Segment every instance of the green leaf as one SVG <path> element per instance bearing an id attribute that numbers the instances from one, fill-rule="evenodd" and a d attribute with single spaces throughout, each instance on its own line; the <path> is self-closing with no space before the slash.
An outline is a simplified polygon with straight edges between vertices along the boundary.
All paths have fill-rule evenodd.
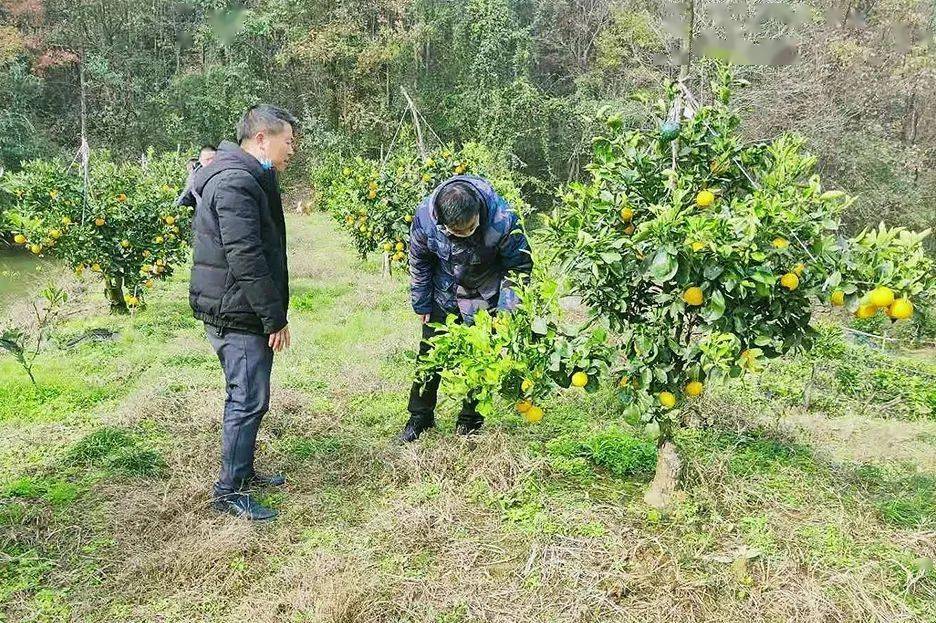
<path id="1" fill-rule="evenodd" d="M 538 335 L 546 335 L 548 332 L 548 324 L 546 319 L 541 317 L 535 317 L 531 325 L 532 332 Z"/>
<path id="2" fill-rule="evenodd" d="M 724 269 L 722 266 L 715 264 L 709 264 L 705 266 L 703 273 L 706 279 L 711 281 L 716 279 L 723 273 Z"/>
<path id="3" fill-rule="evenodd" d="M 665 249 L 659 249 L 655 255 L 649 267 L 649 271 L 654 280 L 658 284 L 663 284 L 674 276 L 678 269 L 678 262 L 676 258 L 668 253 Z"/>
<path id="4" fill-rule="evenodd" d="M 721 318 L 724 314 L 726 307 L 726 301 L 720 290 L 716 290 L 709 295 L 702 313 L 702 317 L 706 322 L 711 323 Z"/>

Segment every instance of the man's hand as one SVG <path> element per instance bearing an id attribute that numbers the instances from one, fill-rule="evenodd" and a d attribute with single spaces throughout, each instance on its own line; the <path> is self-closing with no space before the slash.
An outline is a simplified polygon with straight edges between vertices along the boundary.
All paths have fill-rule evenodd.
<path id="1" fill-rule="evenodd" d="M 273 349 L 274 352 L 279 352 L 290 346 L 291 339 L 288 325 L 279 331 L 278 331 L 269 335 L 269 347 Z"/>
<path id="2" fill-rule="evenodd" d="M 430 318 L 430 314 L 419 314 L 419 318 L 421 319 L 422 324 L 424 324 L 428 323 Z"/>

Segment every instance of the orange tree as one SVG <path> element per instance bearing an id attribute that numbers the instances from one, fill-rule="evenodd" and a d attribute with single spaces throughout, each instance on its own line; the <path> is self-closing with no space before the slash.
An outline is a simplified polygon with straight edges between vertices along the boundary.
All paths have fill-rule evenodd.
<path id="1" fill-rule="evenodd" d="M 516 289 L 521 302 L 513 312 L 493 315 L 484 310 L 477 313 L 470 324 L 461 324 L 451 315 L 443 325 L 437 325 L 441 333 L 430 340 L 433 346 L 428 355 L 419 361 L 419 373 L 424 378 L 439 370 L 446 393 L 458 401 L 469 395 L 478 401 L 478 412 L 487 416 L 494 411 L 496 397 L 501 396 L 513 402 L 517 411 L 531 424 L 543 419 L 542 401 L 559 388 L 577 387 L 593 393 L 599 388 L 598 379 L 607 373 L 613 351 L 607 344 L 606 330 L 585 331 L 574 325 L 563 322 L 559 302 L 559 284 L 536 267 L 536 276 L 528 284 L 519 279 Z"/>
<path id="2" fill-rule="evenodd" d="M 477 143 L 468 143 L 460 150 L 447 146 L 440 147 L 421 158 L 413 145 L 404 140 L 389 156 L 383 164 L 360 157 L 340 164 L 341 172 L 331 175 L 315 174 L 316 178 L 328 180 L 322 195 L 324 207 L 348 232 L 355 248 L 362 258 L 373 252 L 386 253 L 392 263 L 406 266 L 408 259 L 409 229 L 419 202 L 439 184 L 453 175 L 472 174 L 487 177 L 510 203 L 522 212 L 526 204 L 522 202 L 515 178 L 502 158 L 498 158 L 492 151 Z"/>
<path id="3" fill-rule="evenodd" d="M 724 70 L 714 88 L 716 102 L 678 124 L 671 119 L 676 87 L 667 87 L 669 98 L 656 104 L 657 126 L 651 129 L 626 129 L 618 116 L 609 117 L 606 135 L 596 138 L 587 182 L 569 184 L 533 244 L 548 253 L 539 263 L 552 266 L 570 293 L 581 297 L 595 326 L 606 326 L 617 354 L 610 360 L 614 386 L 626 415 L 642 422 L 659 443 L 657 472 L 645 499 L 654 506 L 665 506 L 677 484 L 680 460 L 673 434 L 685 411 L 704 391 L 707 383 L 757 369 L 762 359 L 809 347 L 814 333 L 808 322 L 817 302 L 848 306 L 862 314 L 882 309 L 895 318 L 907 318 L 914 302 L 926 304 L 933 291 L 933 264 L 923 253 L 920 234 L 885 227 L 847 240 L 838 232 L 840 211 L 851 201 L 842 191 L 825 191 L 814 171 L 816 160 L 803 152 L 801 139 L 785 135 L 771 142 L 744 143 L 738 133 L 739 119 L 728 107 L 732 77 Z M 458 396 L 469 389 L 459 368 L 470 365 L 470 346 L 449 343 L 481 338 L 451 329 L 436 340 L 436 349 L 457 354 L 446 359 L 430 354 L 430 362 L 447 366 L 445 390 Z M 506 389 L 513 366 L 493 362 L 470 379 Z M 523 343 L 514 358 L 537 360 L 538 351 Z M 541 389 L 547 393 L 561 385 L 554 382 Z M 587 374 L 574 380 L 593 382 Z"/>
<path id="4" fill-rule="evenodd" d="M 34 161 L 26 163 L 21 171 L 0 177 L 0 203 L 5 229 L 11 230 L 12 242 L 37 255 L 59 257 L 80 275 L 87 273 L 101 276 L 113 311 L 122 311 L 143 304 L 145 290 L 172 274 L 173 269 L 187 259 L 191 214 L 190 208 L 176 206 L 175 201 L 184 182 L 184 161 L 178 154 L 150 155 L 146 165 L 113 162 L 107 153 L 93 153 L 89 172 L 90 184 L 87 206 L 84 202 L 83 179 L 78 172 L 54 161 Z"/>
<path id="5" fill-rule="evenodd" d="M 616 370 L 619 394 L 630 415 L 641 418 L 660 441 L 659 469 L 646 499 L 656 505 L 664 505 L 675 486 L 680 460 L 672 437 L 682 410 L 704 391 L 706 383 L 756 368 L 759 360 L 809 346 L 815 333 L 809 324 L 813 306 L 821 300 L 855 309 L 886 308 L 894 318 L 907 318 L 912 311 L 910 297 L 926 300 L 933 290 L 933 263 L 926 259 L 921 244 L 924 235 L 885 228 L 847 240 L 839 232 L 839 214 L 851 200 L 841 191 L 824 191 L 815 170 L 816 159 L 802 151 L 802 140 L 789 134 L 767 143 L 744 144 L 737 131 L 739 119 L 729 108 L 731 76 L 724 68 L 714 89 L 716 104 L 700 109 L 680 126 L 664 120 L 677 91 L 656 107 L 661 120 L 657 130 L 625 129 L 617 118 L 610 118 L 606 135 L 595 139 L 589 182 L 571 185 L 545 226 L 542 238 L 592 315 L 605 321 L 619 337 L 619 361 Z"/>

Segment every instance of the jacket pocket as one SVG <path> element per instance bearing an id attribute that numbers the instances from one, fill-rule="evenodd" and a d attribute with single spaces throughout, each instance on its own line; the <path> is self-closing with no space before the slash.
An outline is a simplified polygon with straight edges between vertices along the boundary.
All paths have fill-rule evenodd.
<path id="1" fill-rule="evenodd" d="M 226 277 L 224 293 L 221 298 L 219 309 L 220 314 L 226 313 L 252 311 L 243 292 L 233 275 L 228 271 Z"/>

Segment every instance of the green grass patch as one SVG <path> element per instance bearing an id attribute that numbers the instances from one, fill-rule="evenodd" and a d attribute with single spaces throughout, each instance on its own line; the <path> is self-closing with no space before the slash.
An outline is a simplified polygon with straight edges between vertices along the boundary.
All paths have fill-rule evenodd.
<path id="1" fill-rule="evenodd" d="M 66 506 L 76 499 L 81 491 L 78 485 L 49 477 L 21 477 L 5 485 L 2 490 L 2 497 L 28 499 L 35 500 L 42 499 L 55 507 Z"/>
<path id="2" fill-rule="evenodd" d="M 160 300 L 158 305 L 152 305 L 141 311 L 131 319 L 132 325 L 139 333 L 147 337 L 164 340 L 181 331 L 203 328 L 203 323 L 194 317 L 187 299 L 179 298 Z"/>
<path id="3" fill-rule="evenodd" d="M 122 475 L 134 477 L 158 477 L 165 473 L 166 465 L 161 455 L 154 450 L 145 448 L 133 447 L 124 448 L 108 457 L 107 467 L 114 472 Z"/>
<path id="4" fill-rule="evenodd" d="M 5 380 L 0 386 L 0 422 L 10 421 L 25 422 L 50 421 L 59 421 L 73 414 L 87 411 L 104 401 L 116 396 L 121 392 L 114 386 L 92 384 L 86 379 L 58 373 L 53 368 L 45 369 L 39 363 L 34 371 L 37 376 L 38 386 L 34 386 L 20 369 L 8 362 L 0 362 L 0 374 Z"/>
<path id="5" fill-rule="evenodd" d="M 293 294 L 290 298 L 290 309 L 301 312 L 313 312 L 331 308 L 336 305 L 339 299 L 354 290 L 354 284 L 331 284 L 319 286 L 311 286 Z"/>
<path id="6" fill-rule="evenodd" d="M 733 475 L 744 476 L 766 477 L 790 471 L 814 472 L 819 468 L 809 447 L 778 438 L 771 432 L 761 428 L 755 428 L 739 433 L 710 429 L 683 429 L 677 432 L 677 444 L 688 453 L 707 462 L 727 460 L 730 471 Z"/>
<path id="7" fill-rule="evenodd" d="M 859 488 L 870 497 L 884 522 L 902 528 L 920 530 L 933 529 L 936 525 L 936 475 L 914 472 L 911 468 L 892 465 L 867 465 L 859 468 L 856 472 Z"/>
<path id="8" fill-rule="evenodd" d="M 137 435 L 126 429 L 115 427 L 103 427 L 87 435 L 70 448 L 64 458 L 64 464 L 101 468 L 112 474 L 136 477 L 157 477 L 165 474 L 166 464 L 160 454 L 154 450 L 141 445 Z"/>
<path id="9" fill-rule="evenodd" d="M 284 438 L 278 442 L 280 449 L 290 458 L 298 462 L 302 462 L 321 457 L 337 455 L 347 444 L 346 440 L 336 436 L 306 437 L 295 436 Z"/>
<path id="10" fill-rule="evenodd" d="M 610 427 L 583 439 L 570 435 L 561 436 L 548 441 L 545 446 L 546 455 L 550 457 L 552 466 L 577 478 L 587 478 L 588 470 L 588 463 L 604 468 L 616 477 L 625 477 L 651 474 L 655 468 L 657 451 L 655 446 L 647 440 L 639 438 L 617 427 Z"/>
<path id="11" fill-rule="evenodd" d="M 66 461 L 72 463 L 94 463 L 118 451 L 133 447 L 136 442 L 133 436 L 128 430 L 115 427 L 103 427 L 87 435 L 70 448 L 66 456 Z"/>
<path id="12" fill-rule="evenodd" d="M 215 370 L 219 368 L 219 362 L 216 355 L 198 352 L 189 352 L 169 356 L 163 362 L 163 366 L 167 368 L 175 368 L 204 369 Z"/>
<path id="13" fill-rule="evenodd" d="M 0 565 L 0 603 L 6 603 L 14 595 L 18 593 L 25 593 L 38 590 L 42 587 L 44 579 L 54 566 L 53 561 L 45 557 L 37 549 L 14 546 L 0 547 L 0 559 L 4 559 L 4 564 Z"/>

